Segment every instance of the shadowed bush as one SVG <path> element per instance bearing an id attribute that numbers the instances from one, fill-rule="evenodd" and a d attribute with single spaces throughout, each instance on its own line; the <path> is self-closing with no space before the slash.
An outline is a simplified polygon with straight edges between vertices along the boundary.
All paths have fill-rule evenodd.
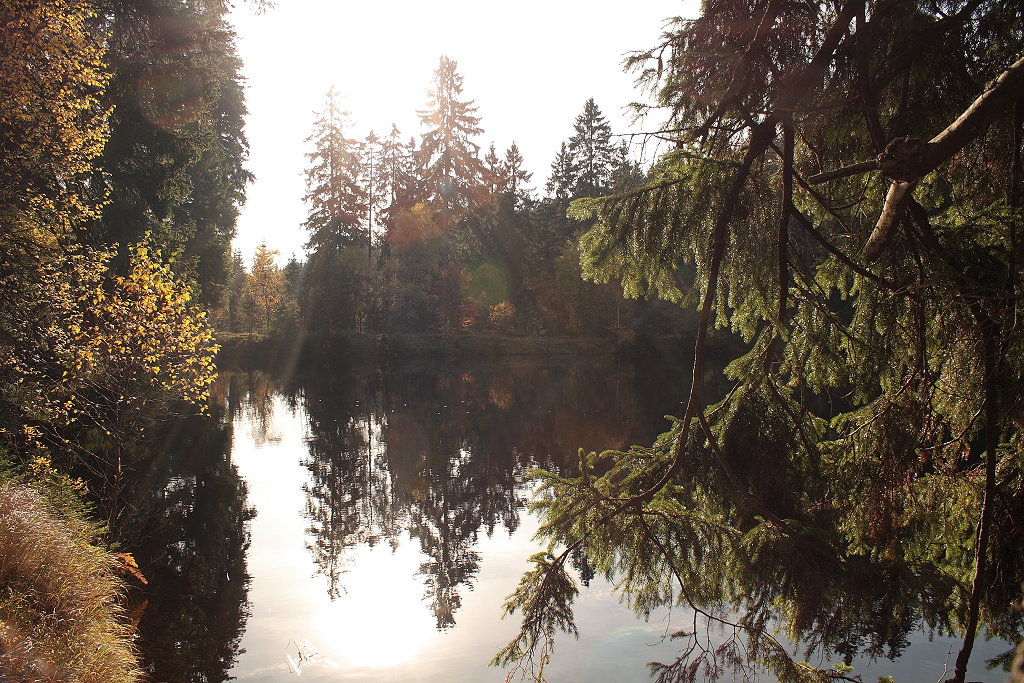
<path id="1" fill-rule="evenodd" d="M 115 556 L 89 543 L 89 530 L 85 523 L 66 519 L 56 514 L 39 494 L 22 485 L 0 483 L 0 680 L 13 682 L 134 682 L 142 678 L 133 650 L 131 628 L 127 626 L 118 598 L 123 585 L 115 572 Z"/>

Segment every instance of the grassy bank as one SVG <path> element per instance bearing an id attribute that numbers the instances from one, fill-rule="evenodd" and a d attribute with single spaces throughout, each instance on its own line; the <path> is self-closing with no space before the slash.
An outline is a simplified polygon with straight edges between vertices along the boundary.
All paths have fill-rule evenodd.
<path id="1" fill-rule="evenodd" d="M 133 634 L 120 608 L 122 585 L 115 571 L 116 557 L 89 542 L 90 533 L 85 524 L 59 516 L 38 493 L 23 485 L 4 483 L 0 485 L 0 680 L 21 683 L 78 682 L 85 683 L 130 682 L 142 680 L 131 643 Z"/>

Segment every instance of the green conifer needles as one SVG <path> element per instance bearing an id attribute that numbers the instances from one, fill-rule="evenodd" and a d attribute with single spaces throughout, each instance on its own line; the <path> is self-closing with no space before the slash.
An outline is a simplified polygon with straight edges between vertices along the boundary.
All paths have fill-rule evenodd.
<path id="1" fill-rule="evenodd" d="M 685 605 L 707 621 L 734 624 L 739 639 L 710 647 L 701 628 L 687 628 L 679 661 L 651 669 L 662 682 L 724 676 L 731 669 L 768 668 L 782 680 L 850 680 L 849 662 L 860 653 L 898 652 L 921 625 L 964 635 L 951 680 L 963 682 L 978 628 L 1005 639 L 1020 638 L 1023 619 L 1007 609 L 1024 580 L 1020 527 L 1009 521 L 1024 508 L 1024 460 L 1021 445 L 1024 345 L 1020 322 L 1021 139 L 1024 128 L 1024 17 L 1011 1 L 889 3 L 853 0 L 844 3 L 712 0 L 695 19 L 674 21 L 660 45 L 629 58 L 670 118 L 658 135 L 676 147 L 657 162 L 647 186 L 608 197 L 574 201 L 569 215 L 596 220 L 580 242 L 583 273 L 600 282 L 620 278 L 626 296 L 658 296 L 700 309 L 686 410 L 654 444 L 584 457 L 579 478 L 542 475 L 544 527 L 551 554 L 580 547 L 640 615 L 660 606 Z M 713 327 L 728 328 L 743 341 L 725 370 L 734 387 L 724 396 L 710 395 Z M 547 583 L 533 579 L 509 599 L 519 609 L 553 599 Z M 844 663 L 823 670 L 795 660 L 774 639 L 780 633 L 808 656 Z M 505 652 L 504 662 L 529 660 L 529 637 Z"/>

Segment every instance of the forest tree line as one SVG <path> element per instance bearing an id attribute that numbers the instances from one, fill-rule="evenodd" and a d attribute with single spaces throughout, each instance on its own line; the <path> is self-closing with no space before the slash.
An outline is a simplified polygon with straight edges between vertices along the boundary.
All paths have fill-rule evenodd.
<path id="1" fill-rule="evenodd" d="M 647 180 L 641 167 L 630 158 L 627 137 L 616 137 L 594 99 L 587 100 L 552 162 L 549 178 L 535 183 L 515 142 L 501 153 L 492 143 L 485 153 L 477 142 L 484 133 L 474 103 L 463 96 L 463 82 L 454 61 L 442 56 L 420 118 L 423 133 L 406 137 L 393 123 L 386 135 L 354 139 L 347 113 L 341 110 L 333 87 L 310 135 L 306 185 L 308 258 L 276 267 L 276 253 L 261 245 L 248 265 L 237 252 L 230 260 L 225 294 L 214 311 L 217 327 L 237 332 L 264 333 L 299 327 L 321 335 L 343 331 L 456 333 L 479 330 L 502 334 L 610 335 L 629 338 L 638 330 L 678 331 L 678 309 L 653 302 L 622 301 L 620 289 L 583 280 L 577 239 L 589 224 L 566 217 L 567 208 L 575 198 L 611 195 L 640 186 Z M 543 197 L 535 198 L 534 185 L 543 185 Z"/>
<path id="2" fill-rule="evenodd" d="M 646 172 L 630 163 L 590 101 L 554 160 L 544 199 L 534 200 L 516 148 L 479 154 L 480 122 L 451 60 L 441 59 L 415 144 L 397 132 L 356 142 L 331 96 L 312 131 L 307 180 L 309 258 L 279 269 L 266 249 L 248 271 L 228 250 L 248 176 L 239 65 L 223 2 L 0 0 L 0 487 L 2 582 L 11 598 L 0 602 L 0 659 L 5 679 L 38 680 L 40 667 L 72 667 L 85 680 L 137 680 L 142 674 L 126 643 L 130 630 L 115 604 L 114 566 L 133 578 L 134 560 L 103 552 L 98 542 L 135 548 L 140 525 L 157 529 L 187 517 L 191 493 L 174 492 L 176 511 L 147 493 L 169 486 L 167 435 L 208 404 L 217 350 L 210 321 L 244 332 L 304 327 L 327 336 L 345 330 L 458 332 L 483 327 L 521 333 L 591 334 L 680 325 L 679 304 L 695 305 L 693 371 L 680 414 L 652 444 L 580 454 L 578 472 L 541 473 L 544 553 L 538 553 L 505 608 L 524 617 L 521 629 L 494 661 L 541 677 L 558 632 L 576 633 L 571 608 L 578 586 L 568 569 L 582 553 L 638 613 L 679 606 L 695 617 L 675 660 L 651 667 L 659 682 L 768 669 L 782 681 L 857 680 L 848 667 L 859 655 L 901 651 L 920 628 L 963 637 L 949 680 L 965 683 L 978 635 L 1017 641 L 1024 634 L 1022 526 L 1024 515 L 1024 342 L 1020 319 L 1024 114 L 1024 13 L 1018 0 L 851 0 L 811 2 L 707 0 L 698 17 L 671 22 L 660 42 L 629 60 L 669 119 L 660 132 L 672 147 Z M 234 501 L 221 519 L 239 587 L 244 585 L 244 491 L 219 434 L 217 465 Z M 744 344 L 724 369 L 732 388 L 712 396 L 709 336 L 718 326 L 730 328 Z M 622 304 L 611 287 L 586 284 L 579 275 L 669 302 L 659 309 Z M 831 668 L 811 668 L 776 637 L 780 633 Z M 63 598 L 78 585 L 94 598 L 88 606 Z M 163 568 L 165 583 L 184 580 L 184 563 Z M 211 563 L 206 577 L 213 592 L 224 567 Z M 218 662 L 229 671 L 237 639 Z M 713 643 L 701 635 L 720 627 L 725 637 Z M 196 643 L 209 633 L 194 619 Z"/>

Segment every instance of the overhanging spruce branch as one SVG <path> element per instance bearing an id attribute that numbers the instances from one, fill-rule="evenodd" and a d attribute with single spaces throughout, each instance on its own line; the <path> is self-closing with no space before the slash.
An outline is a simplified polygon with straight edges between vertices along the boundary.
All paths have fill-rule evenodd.
<path id="1" fill-rule="evenodd" d="M 703 139 L 730 107 L 736 105 L 739 101 L 743 92 L 746 88 L 749 66 L 753 56 L 759 52 L 785 3 L 780 0 L 770 0 L 751 40 L 746 49 L 734 66 L 729 86 L 721 98 L 716 109 L 708 118 L 693 134 L 693 139 Z"/>
<path id="2" fill-rule="evenodd" d="M 983 133 L 992 120 L 1024 97 L 1024 58 L 1020 58 L 996 78 L 986 89 L 961 115 L 941 132 L 926 143 L 914 138 L 900 138 L 893 140 L 878 158 L 810 177 L 807 182 L 815 184 L 877 170 L 892 181 L 879 219 L 862 252 L 868 262 L 875 260 L 881 254 L 903 216 L 914 189 L 919 181 L 951 158 Z"/>
<path id="3" fill-rule="evenodd" d="M 899 138 L 900 148 L 888 149 L 876 159 L 868 160 L 846 167 L 821 173 L 807 178 L 808 183 L 814 185 L 841 178 L 878 170 L 891 179 L 911 182 L 919 180 L 945 162 L 984 131 L 993 118 L 1007 109 L 1024 96 L 1024 58 L 1020 58 L 991 83 L 984 92 L 949 126 L 918 149 L 912 149 L 915 143 L 913 139 Z"/>
<path id="4" fill-rule="evenodd" d="M 779 86 L 780 97 L 775 107 L 775 111 L 795 111 L 804 95 L 810 90 L 834 58 L 834 54 L 840 43 L 849 32 L 851 23 L 864 6 L 866 0 L 851 0 L 843 6 L 832 25 L 826 33 L 815 55 L 808 63 L 785 78 Z"/>
<path id="5" fill-rule="evenodd" d="M 824 172 L 807 177 L 807 183 L 815 185 L 834 180 L 855 175 L 859 175 L 881 169 L 880 162 L 876 159 L 871 159 L 838 169 Z"/>
<path id="6" fill-rule="evenodd" d="M 726 249 L 729 225 L 753 163 L 767 150 L 775 135 L 776 120 L 770 119 L 753 129 L 743 162 L 732 181 L 731 186 L 720 207 L 711 235 L 711 254 L 707 284 L 702 301 L 694 350 L 694 359 L 690 393 L 681 423 L 680 430 L 672 446 L 672 462 L 657 483 L 639 494 L 623 498 L 610 498 L 614 501 L 642 503 L 649 500 L 678 474 L 683 462 L 682 454 L 694 419 L 702 409 L 700 405 L 701 390 L 703 381 L 703 360 L 712 311 L 715 301 L 720 268 Z"/>
<path id="7" fill-rule="evenodd" d="M 715 302 L 720 267 L 725 253 L 729 226 L 752 165 L 774 142 L 778 121 L 788 112 L 792 111 L 820 77 L 834 58 L 835 51 L 849 31 L 850 25 L 866 0 L 849 0 L 840 11 L 812 59 L 791 73 L 780 85 L 780 94 L 772 115 L 755 125 L 750 125 L 750 137 L 743 161 L 732 180 L 731 185 L 720 206 L 711 234 L 711 254 L 707 285 L 702 300 L 694 350 L 694 361 L 690 392 L 678 434 L 672 446 L 672 462 L 658 481 L 646 490 L 628 497 L 611 497 L 612 501 L 641 503 L 650 499 L 679 473 L 683 460 L 682 453 L 694 420 L 698 418 L 703 377 L 703 359 L 712 310 Z"/>

